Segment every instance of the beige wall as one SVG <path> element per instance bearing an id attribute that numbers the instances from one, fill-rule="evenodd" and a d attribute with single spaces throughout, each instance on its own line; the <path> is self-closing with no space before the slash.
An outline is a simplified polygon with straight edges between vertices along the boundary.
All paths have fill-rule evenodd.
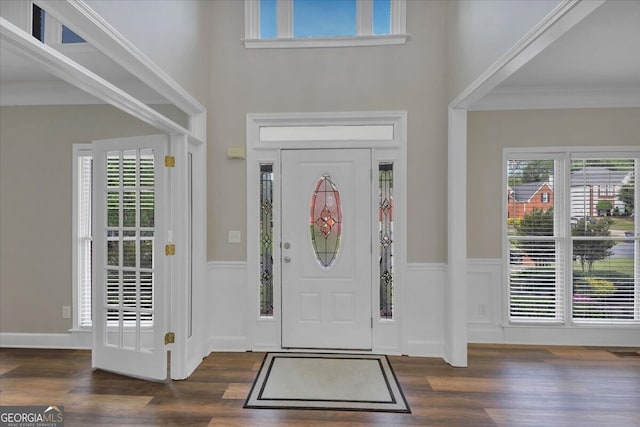
<path id="1" fill-rule="evenodd" d="M 502 187 L 502 155 L 504 147 L 603 146 L 619 146 L 634 145 L 636 150 L 640 145 L 640 109 L 636 108 L 620 109 L 544 110 L 480 112 L 469 112 L 468 119 L 468 254 L 469 258 L 501 258 L 502 197 L 505 193 Z"/>
<path id="2" fill-rule="evenodd" d="M 407 28 L 411 36 L 406 45 L 351 48 L 276 49 L 245 49 L 241 41 L 244 35 L 244 4 L 239 1 L 217 1 L 211 3 L 212 54 L 211 59 L 211 93 L 208 156 L 209 175 L 208 180 L 208 260 L 246 260 L 245 244 L 230 244 L 226 242 L 227 230 L 242 230 L 244 243 L 246 226 L 246 162 L 226 159 L 226 147 L 246 144 L 245 121 L 246 113 L 384 110 L 408 110 L 408 231 L 408 258 L 410 262 L 444 262 L 446 258 L 446 131 L 445 15 L 446 3 L 438 1 L 409 1 L 407 5 Z"/>
<path id="3" fill-rule="evenodd" d="M 158 133 L 154 129 L 109 106 L 57 106 L 53 107 L 0 107 L 0 332 L 13 332 L 65 333 L 71 326 L 70 319 L 62 319 L 62 305 L 72 305 L 71 247 L 72 193 L 72 143 L 88 143 L 95 139 Z"/>
<path id="4" fill-rule="evenodd" d="M 448 103 L 454 99 L 522 38 L 540 21 L 559 4 L 560 0 L 460 0 L 458 1 L 447 1 L 447 35 L 448 53 L 447 60 L 449 73 L 448 86 Z"/>

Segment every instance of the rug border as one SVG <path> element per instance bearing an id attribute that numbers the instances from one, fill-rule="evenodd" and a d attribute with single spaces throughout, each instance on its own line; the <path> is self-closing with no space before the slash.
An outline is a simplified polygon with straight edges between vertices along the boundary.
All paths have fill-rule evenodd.
<path id="1" fill-rule="evenodd" d="M 266 352 L 261 363 L 260 367 L 257 371 L 253 383 L 242 408 L 249 409 L 265 409 L 288 410 L 313 410 L 336 411 L 367 412 L 379 412 L 394 413 L 411 414 L 412 412 L 401 385 L 389 360 L 388 356 L 384 354 L 354 353 L 337 353 L 295 352 Z M 274 355 L 288 356 L 303 355 L 319 356 L 329 358 L 332 356 L 351 356 L 351 358 L 362 356 L 380 361 L 384 359 L 396 385 L 399 394 L 406 409 L 380 408 L 353 408 L 341 407 L 319 406 L 267 406 L 260 406 L 249 403 L 256 387 L 266 362 L 270 356 L 274 357 Z M 394 404 L 398 404 L 399 399 L 392 390 L 389 390 L 392 398 L 397 400 Z M 381 371 L 384 376 L 387 374 L 383 366 L 381 366 Z M 332 401 L 327 399 L 327 402 L 346 402 L 338 400 Z M 364 402 L 367 403 L 377 403 L 388 404 L 384 402 Z M 324 400 L 317 400 L 317 402 L 324 402 Z"/>

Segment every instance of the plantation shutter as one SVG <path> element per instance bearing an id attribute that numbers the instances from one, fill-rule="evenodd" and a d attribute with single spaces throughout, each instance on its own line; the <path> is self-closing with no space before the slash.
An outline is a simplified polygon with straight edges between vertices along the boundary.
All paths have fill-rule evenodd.
<path id="1" fill-rule="evenodd" d="M 81 150 L 77 158 L 77 166 L 78 170 L 77 179 L 77 192 L 78 190 L 77 203 L 77 257 L 78 309 L 78 325 L 81 327 L 92 327 L 92 322 L 91 312 L 92 308 L 91 293 L 92 284 L 91 280 L 92 276 L 92 238 L 91 234 L 92 190 L 93 160 L 90 150 Z"/>
<path id="2" fill-rule="evenodd" d="M 557 162 L 552 158 L 507 158 L 507 230 L 509 261 L 509 319 L 514 322 L 523 321 L 561 321 L 564 317 L 564 290 L 563 259 L 561 255 L 561 243 L 558 222 L 559 210 L 562 191 L 556 179 Z"/>
<path id="3" fill-rule="evenodd" d="M 635 178 L 638 159 L 622 156 L 614 159 L 592 158 L 579 158 L 575 156 L 571 162 L 571 232 L 573 263 L 572 273 L 573 281 L 572 318 L 577 322 L 620 323 L 638 321 L 640 308 L 636 279 L 638 268 L 638 238 L 632 213 L 637 200 Z"/>

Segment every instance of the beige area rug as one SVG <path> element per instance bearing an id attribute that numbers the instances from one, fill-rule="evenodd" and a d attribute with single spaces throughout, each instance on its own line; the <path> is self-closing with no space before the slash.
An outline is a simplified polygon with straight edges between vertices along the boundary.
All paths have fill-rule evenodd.
<path id="1" fill-rule="evenodd" d="M 378 355 L 300 353 L 267 353 L 244 406 L 246 408 L 283 409 L 311 409 L 390 412 L 409 413 L 411 412 L 387 357 Z"/>

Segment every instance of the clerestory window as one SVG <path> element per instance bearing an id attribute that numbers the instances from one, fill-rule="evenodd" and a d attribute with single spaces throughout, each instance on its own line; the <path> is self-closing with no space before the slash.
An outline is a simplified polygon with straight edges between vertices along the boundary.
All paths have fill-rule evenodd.
<path id="1" fill-rule="evenodd" d="M 67 45 L 71 44 L 86 43 L 84 39 L 54 18 L 37 5 L 33 4 L 32 11 L 32 36 L 47 45 L 57 45 L 62 44 Z"/>
<path id="2" fill-rule="evenodd" d="M 324 47 L 359 46 L 389 44 L 402 44 L 406 42 L 406 0 L 245 0 L 245 46 L 249 48 Z"/>

